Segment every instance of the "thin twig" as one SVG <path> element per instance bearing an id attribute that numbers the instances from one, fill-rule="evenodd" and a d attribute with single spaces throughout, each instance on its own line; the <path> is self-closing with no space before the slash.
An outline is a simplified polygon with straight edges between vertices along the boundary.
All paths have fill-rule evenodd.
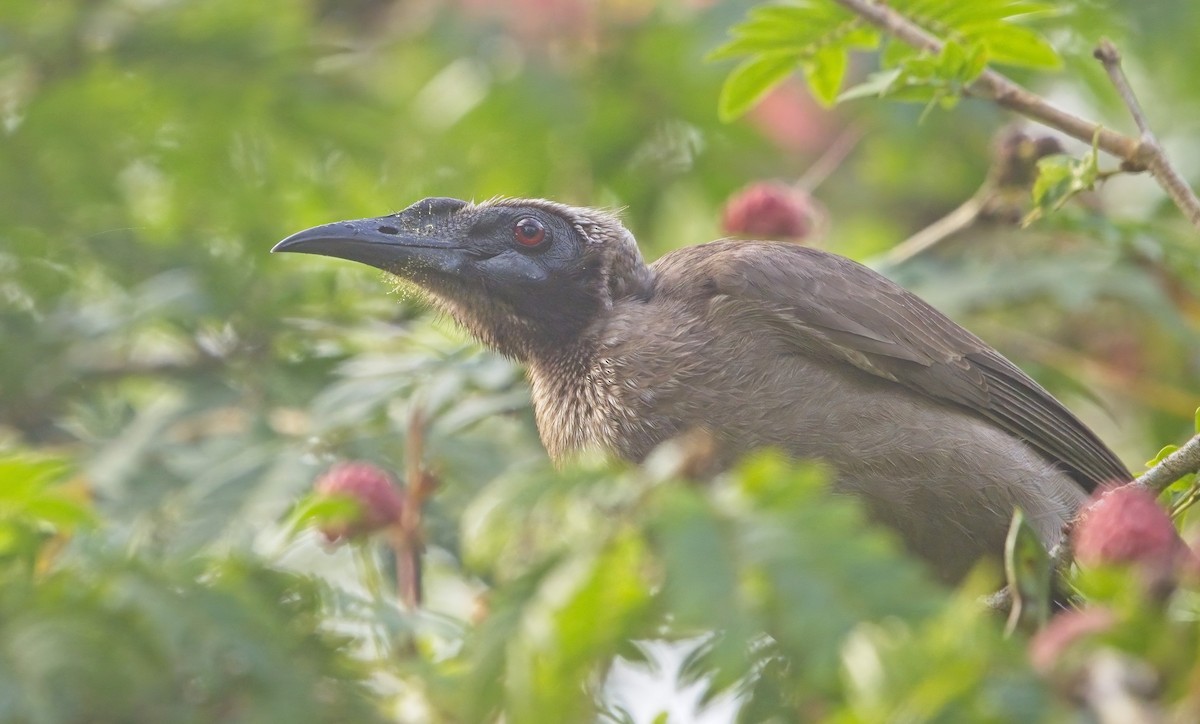
<path id="1" fill-rule="evenodd" d="M 1172 519 L 1175 520 L 1200 499 L 1200 486 L 1194 485 L 1182 496 L 1174 502 L 1169 511 Z"/>
<path id="2" fill-rule="evenodd" d="M 1200 228 L 1200 202 L 1187 184 L 1168 161 L 1157 143 L 1145 142 L 1103 127 L 1052 105 L 1045 100 L 992 69 L 985 69 L 967 89 L 968 94 L 986 99 L 1103 150 L 1124 160 L 1128 170 L 1149 169 L 1169 196 L 1195 227 Z M 834 0 L 839 4 L 891 35 L 919 49 L 939 54 L 943 48 L 942 41 L 903 15 L 884 4 L 873 0 Z"/>
<path id="3" fill-rule="evenodd" d="M 1145 473 L 1137 478 L 1135 483 L 1145 488 L 1156 495 L 1160 493 L 1173 483 L 1188 474 L 1200 472 L 1200 433 L 1173 452 Z"/>
<path id="4" fill-rule="evenodd" d="M 1200 227 L 1200 201 L 1194 192 L 1170 162 L 1150 127 L 1148 120 L 1123 70 L 1120 52 L 1112 42 L 1103 37 L 1093 53 L 1094 57 L 1101 62 L 1117 92 L 1133 119 L 1141 135 L 1140 143 L 1144 150 L 1145 163 L 1163 188 L 1194 225 Z"/>
<path id="5" fill-rule="evenodd" d="M 1010 217 L 1015 221 L 1020 215 L 1018 199 L 1028 199 L 1038 173 L 1038 162 L 1047 156 L 1063 152 L 1061 144 L 1054 136 L 1031 136 L 1015 126 L 1011 126 L 998 133 L 992 145 L 992 154 L 987 176 L 975 193 L 951 212 L 928 225 L 891 249 L 881 260 L 884 266 L 894 266 L 904 263 L 973 225 L 984 218 L 1000 220 Z"/>
<path id="6" fill-rule="evenodd" d="M 436 478 L 423 466 L 424 446 L 427 418 L 421 405 L 415 403 L 409 419 L 406 458 L 406 486 L 404 502 L 398 526 L 394 531 L 390 541 L 396 557 L 397 582 L 399 598 L 409 610 L 415 610 L 421 606 L 423 599 L 422 555 L 424 550 L 423 509 L 426 500 L 436 487 Z"/>
<path id="7" fill-rule="evenodd" d="M 990 189 L 986 191 L 981 189 L 951 212 L 925 227 L 891 249 L 882 257 L 882 264 L 889 266 L 895 266 L 903 263 L 920 254 L 975 223 L 985 206 L 985 199 L 990 193 Z"/>
<path id="8" fill-rule="evenodd" d="M 865 134 L 860 126 L 851 126 L 840 133 L 833 141 L 824 152 L 804 173 L 793 185 L 796 189 L 807 193 L 811 193 L 832 175 L 841 165 L 862 139 Z"/>
<path id="9" fill-rule="evenodd" d="M 1102 63 L 1111 81 L 1131 115 L 1144 140 L 1153 137 L 1148 121 L 1122 68 L 1120 53 L 1113 43 L 1106 38 L 1102 38 L 1093 53 L 1094 57 Z"/>

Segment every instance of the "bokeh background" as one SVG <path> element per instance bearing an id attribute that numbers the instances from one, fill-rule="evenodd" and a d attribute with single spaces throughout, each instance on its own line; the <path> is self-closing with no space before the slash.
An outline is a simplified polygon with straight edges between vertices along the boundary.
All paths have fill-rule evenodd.
<path id="1" fill-rule="evenodd" d="M 649 258 L 723 235 L 722 212 L 730 197 L 758 181 L 798 182 L 833 146 L 850 146 L 812 193 L 821 228 L 804 240 L 869 263 L 970 197 L 987 176 L 995 136 L 1015 119 L 989 105 L 967 101 L 951 112 L 867 99 L 824 110 L 792 79 L 740 121 L 718 121 L 716 97 L 732 64 L 705 61 L 752 4 L 741 0 L 521 0 L 502 4 L 477 0 L 6 0 L 0 8 L 0 451 L 59 459 L 100 525 L 80 543 L 124 573 L 129 559 L 184 561 L 231 555 L 336 581 L 355 565 L 349 552 L 327 553 L 315 535 L 286 536 L 286 514 L 333 460 L 362 458 L 402 472 L 409 415 L 417 403 L 431 415 L 425 457 L 443 481 L 427 512 L 430 606 L 446 619 L 469 619 L 483 585 L 464 565 L 463 546 L 500 477 L 542 460 L 521 369 L 477 346 L 372 269 L 328 259 L 267 254 L 273 243 L 295 230 L 338 219 L 383 215 L 431 194 L 480 200 L 496 195 L 548 197 L 568 203 L 619 207 Z M 1196 236 L 1148 177 L 1123 176 L 1025 231 L 1003 219 L 984 222 L 887 272 L 998 347 L 1062 398 L 1104 436 L 1136 471 L 1165 444 L 1187 438 L 1200 397 L 1200 259 Z M 1017 76 L 1069 108 L 1116 128 L 1132 129 L 1089 48 L 1102 33 L 1115 39 L 1158 134 L 1193 185 L 1200 179 L 1200 8 L 1186 0 L 1075 3 L 1050 36 L 1067 61 L 1061 72 Z M 109 644 L 83 635 L 73 652 Z M 866 56 L 850 73 L 861 79 L 872 67 Z"/>

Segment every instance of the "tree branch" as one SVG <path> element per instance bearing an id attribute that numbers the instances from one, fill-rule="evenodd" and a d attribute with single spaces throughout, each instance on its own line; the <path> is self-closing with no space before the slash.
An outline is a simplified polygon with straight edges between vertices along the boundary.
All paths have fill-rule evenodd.
<path id="1" fill-rule="evenodd" d="M 1092 55 L 1102 63 L 1119 95 L 1129 111 L 1139 131 L 1144 139 L 1152 136 L 1147 119 L 1130 85 L 1121 65 L 1120 53 L 1113 43 L 1106 38 L 1102 38 Z"/>
<path id="2" fill-rule="evenodd" d="M 833 141 L 824 152 L 804 173 L 793 185 L 796 189 L 810 194 L 837 170 L 859 143 L 865 134 L 862 128 L 857 126 L 851 126 L 840 133 Z"/>
<path id="3" fill-rule="evenodd" d="M 922 229 L 888 251 L 883 257 L 883 265 L 898 266 L 919 255 L 957 233 L 973 225 L 978 219 L 985 206 L 985 202 L 992 189 L 988 188 L 977 192 L 948 214 Z"/>
<path id="4" fill-rule="evenodd" d="M 1194 226 L 1200 229 L 1200 202 L 1179 174 L 1169 163 L 1153 137 L 1144 135 L 1140 140 L 1108 129 L 1059 108 L 992 69 L 985 69 L 967 89 L 968 94 L 990 100 L 997 104 L 1089 144 L 1093 144 L 1124 161 L 1127 171 L 1149 169 L 1162 187 Z M 919 49 L 940 54 L 944 45 L 942 41 L 903 15 L 877 0 L 833 0 L 839 4 L 889 34 Z"/>
<path id="5" fill-rule="evenodd" d="M 1133 119 L 1141 135 L 1140 140 L 1146 165 L 1175 203 L 1195 226 L 1200 227 L 1200 200 L 1170 162 L 1150 128 L 1149 123 L 1123 70 L 1119 51 L 1111 41 L 1103 37 L 1093 53 L 1094 57 L 1101 62 L 1118 93 Z"/>
<path id="6" fill-rule="evenodd" d="M 1200 433 L 1135 480 L 1132 484 L 1142 487 L 1156 496 L 1177 480 L 1188 474 L 1200 472 Z M 1064 577 L 1073 560 L 1074 554 L 1069 523 L 1059 543 L 1050 551 L 1051 569 L 1056 579 Z M 1008 614 L 1013 609 L 1013 594 L 1010 581 L 1005 587 L 982 599 L 982 603 L 989 608 L 998 612 Z"/>
<path id="7" fill-rule="evenodd" d="M 422 558 L 424 550 L 424 534 L 423 509 L 426 501 L 437 487 L 437 478 L 423 466 L 425 434 L 427 430 L 428 419 L 421 404 L 414 404 L 409 418 L 406 457 L 406 482 L 404 502 L 399 523 L 393 530 L 390 542 L 396 557 L 397 581 L 399 598 L 410 611 L 416 611 L 423 603 L 423 581 Z"/>
<path id="8" fill-rule="evenodd" d="M 1187 474 L 1200 472 L 1200 434 L 1197 434 L 1188 442 L 1131 483 L 1140 486 L 1157 496 L 1170 485 Z M 1051 569 L 1056 578 L 1063 577 L 1072 563 L 1074 554 L 1069 525 L 1059 543 L 1050 551 Z M 983 604 L 993 610 L 1003 613 L 1009 613 L 1013 606 L 1013 594 L 1010 581 L 1004 588 L 982 599 Z"/>
<path id="9" fill-rule="evenodd" d="M 1051 105 L 1040 97 L 995 71 L 987 68 L 968 89 L 970 93 L 991 100 L 1004 107 L 1041 122 L 1089 144 L 1096 138 L 1099 147 L 1112 154 L 1133 163 L 1140 164 L 1142 151 L 1137 140 L 1110 130 Z M 942 41 L 888 6 L 869 0 L 833 0 L 886 32 L 915 47 L 939 54 L 943 48 Z"/>
<path id="10" fill-rule="evenodd" d="M 893 248 L 883 256 L 881 263 L 884 267 L 902 264 L 984 219 L 1016 223 L 1024 216 L 1019 199 L 1026 200 L 1031 199 L 1031 189 L 1038 175 L 1038 162 L 1047 156 L 1064 152 L 1061 143 L 1053 136 L 1030 136 L 1015 126 L 1010 126 L 997 134 L 992 146 L 992 156 L 987 176 L 975 193 L 953 211 L 917 232 Z"/>
<path id="11" fill-rule="evenodd" d="M 1160 493 L 1173 483 L 1188 474 L 1200 472 L 1200 433 L 1135 480 L 1135 484 L 1143 487 L 1156 495 Z"/>

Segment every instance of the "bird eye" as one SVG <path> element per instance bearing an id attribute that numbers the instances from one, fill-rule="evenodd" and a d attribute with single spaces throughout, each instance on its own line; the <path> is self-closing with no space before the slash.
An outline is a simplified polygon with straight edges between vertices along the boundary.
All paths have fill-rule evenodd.
<path id="1" fill-rule="evenodd" d="M 526 217 L 517 221 L 514 227 L 514 238 L 517 244 L 527 248 L 533 248 L 539 246 L 545 241 L 546 235 L 546 230 L 543 224 L 537 219 L 530 217 Z"/>

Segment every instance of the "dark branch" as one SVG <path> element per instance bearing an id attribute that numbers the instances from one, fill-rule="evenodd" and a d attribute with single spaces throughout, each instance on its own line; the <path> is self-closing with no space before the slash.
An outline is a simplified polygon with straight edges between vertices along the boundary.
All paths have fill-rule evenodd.
<path id="1" fill-rule="evenodd" d="M 1138 478 L 1135 483 L 1145 488 L 1156 495 L 1160 493 L 1173 483 L 1188 474 L 1200 472 L 1200 433 Z"/>

